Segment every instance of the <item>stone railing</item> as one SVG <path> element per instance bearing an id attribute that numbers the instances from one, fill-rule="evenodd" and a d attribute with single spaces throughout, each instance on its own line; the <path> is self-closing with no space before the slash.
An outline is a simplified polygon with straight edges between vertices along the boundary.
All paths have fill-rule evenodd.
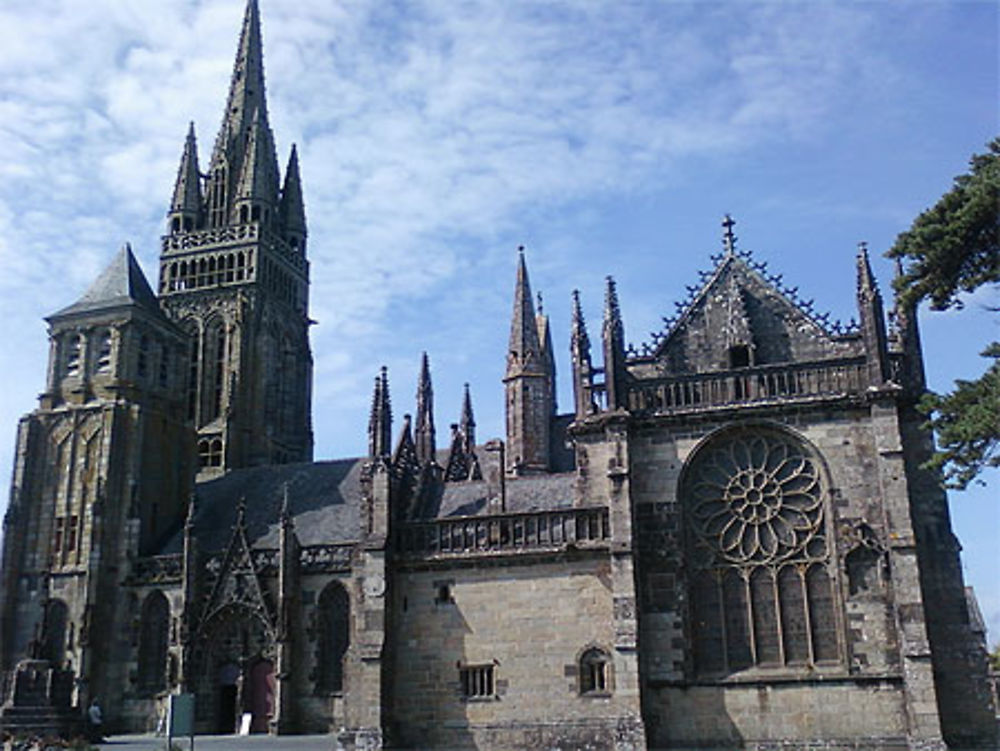
<path id="1" fill-rule="evenodd" d="M 300 572 L 305 573 L 318 573 L 348 571 L 351 567 L 351 555 L 354 544 L 321 544 L 302 547 L 299 555 Z"/>
<path id="2" fill-rule="evenodd" d="M 597 507 L 471 517 L 457 517 L 425 522 L 412 522 L 402 525 L 396 535 L 396 550 L 405 555 L 419 557 L 440 555 L 461 556 L 559 549 L 570 545 L 582 547 L 605 543 L 610 536 L 607 507 Z"/>
<path id="3" fill-rule="evenodd" d="M 305 263 L 303 254 L 293 249 L 284 238 L 262 227 L 255 222 L 230 226 L 169 234 L 162 236 L 162 250 L 165 254 L 195 250 L 207 246 L 220 249 L 227 246 L 243 245 L 260 239 L 278 252 L 295 267 L 302 268 Z"/>
<path id="4" fill-rule="evenodd" d="M 820 363 L 754 367 L 717 373 L 691 375 L 640 381 L 630 384 L 627 393 L 627 406 L 630 411 L 647 411 L 666 413 L 759 402 L 806 399 L 863 393 L 869 385 L 866 367 L 863 357 Z"/>
<path id="5" fill-rule="evenodd" d="M 165 235 L 162 239 L 162 248 L 164 252 L 196 249 L 208 245 L 216 246 L 230 244 L 242 244 L 258 239 L 259 227 L 255 224 L 244 224 L 233 226 L 216 228 Z"/>
<path id="6" fill-rule="evenodd" d="M 181 554 L 174 554 L 139 558 L 134 561 L 129 579 L 130 584 L 138 585 L 172 583 L 181 581 L 183 573 L 183 562 Z"/>
<path id="7" fill-rule="evenodd" d="M 351 567 L 351 553 L 354 546 L 351 542 L 347 544 L 327 544 L 304 546 L 300 548 L 299 559 L 301 573 L 316 573 L 348 571 Z M 255 571 L 262 576 L 276 576 L 280 567 L 280 550 L 276 548 L 252 548 L 251 553 L 252 563 Z M 225 557 L 225 550 L 211 555 L 203 566 L 211 577 L 216 578 L 221 572 Z"/>

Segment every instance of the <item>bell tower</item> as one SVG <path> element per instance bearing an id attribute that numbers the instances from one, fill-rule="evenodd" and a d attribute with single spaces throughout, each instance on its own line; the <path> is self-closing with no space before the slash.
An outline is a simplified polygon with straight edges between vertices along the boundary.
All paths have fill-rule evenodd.
<path id="1" fill-rule="evenodd" d="M 194 125 L 190 127 L 181 158 L 160 259 L 159 293 L 163 310 L 190 336 L 185 402 L 186 416 L 195 424 L 198 435 L 199 480 L 207 479 L 231 469 L 263 464 L 309 461 L 312 457 L 311 398 L 312 357 L 308 337 L 308 292 L 309 266 L 306 255 L 307 232 L 297 153 L 293 145 L 282 183 L 266 103 L 259 11 L 256 0 L 248 0 L 224 115 L 205 174 L 200 169 Z"/>

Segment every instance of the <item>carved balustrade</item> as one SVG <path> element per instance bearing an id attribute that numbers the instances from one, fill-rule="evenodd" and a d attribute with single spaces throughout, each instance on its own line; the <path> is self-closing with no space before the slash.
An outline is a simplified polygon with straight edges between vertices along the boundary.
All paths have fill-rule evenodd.
<path id="1" fill-rule="evenodd" d="M 182 578 L 183 570 L 183 563 L 181 554 L 172 554 L 139 558 L 134 561 L 129 579 L 130 583 L 138 585 L 173 583 L 179 582 Z"/>
<path id="2" fill-rule="evenodd" d="M 607 507 L 596 507 L 470 517 L 456 517 L 425 522 L 412 522 L 404 524 L 396 535 L 397 550 L 402 554 L 416 557 L 441 555 L 460 556 L 559 549 L 569 546 L 585 547 L 605 544 L 610 536 Z"/>
<path id="3" fill-rule="evenodd" d="M 793 364 L 747 368 L 717 373 L 680 376 L 634 382 L 628 386 L 627 403 L 629 411 L 666 413 L 750 403 L 838 396 L 863 393 L 869 385 L 864 358 L 852 358 L 823 363 Z"/>

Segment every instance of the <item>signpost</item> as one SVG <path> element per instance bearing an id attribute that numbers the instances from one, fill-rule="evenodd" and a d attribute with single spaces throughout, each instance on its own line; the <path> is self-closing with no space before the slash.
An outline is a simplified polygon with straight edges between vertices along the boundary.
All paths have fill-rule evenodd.
<path id="1" fill-rule="evenodd" d="M 173 694 L 169 696 L 167 724 L 167 751 L 172 751 L 173 736 L 189 736 L 190 746 L 190 751 L 194 750 L 194 694 L 187 693 L 183 694 Z"/>

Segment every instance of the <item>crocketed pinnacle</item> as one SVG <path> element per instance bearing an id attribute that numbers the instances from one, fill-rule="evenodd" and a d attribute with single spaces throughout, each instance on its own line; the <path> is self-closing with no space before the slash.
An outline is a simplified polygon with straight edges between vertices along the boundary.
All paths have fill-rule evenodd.
<path id="1" fill-rule="evenodd" d="M 281 195 L 281 201 L 279 210 L 282 222 L 287 231 L 306 235 L 307 229 L 299 164 L 296 145 L 293 143 L 285 174 L 285 180 Z"/>
<path id="2" fill-rule="evenodd" d="M 614 279 L 608 275 L 606 282 L 604 317 L 603 327 L 605 334 L 605 338 L 614 341 L 620 345 L 623 341 L 624 334 L 619 303 Z"/>
<path id="3" fill-rule="evenodd" d="M 464 392 L 459 427 L 467 443 L 467 448 L 475 446 L 475 427 L 476 425 L 474 417 L 469 384 L 465 382 L 464 387 Z"/>
<path id="4" fill-rule="evenodd" d="M 436 440 L 433 413 L 433 390 L 427 353 L 423 352 L 416 396 L 416 408 L 415 441 L 418 461 L 423 464 L 433 461 L 436 453 Z"/>
<path id="5" fill-rule="evenodd" d="M 545 375 L 546 373 L 528 276 L 522 246 L 519 250 L 519 257 L 507 363 L 506 378 L 511 378 L 526 374 Z"/>
<path id="6" fill-rule="evenodd" d="M 261 118 L 261 107 L 254 111 L 248 134 L 241 172 L 235 195 L 237 201 L 261 202 L 271 204 L 275 202 L 278 192 L 278 178 L 275 151 L 270 130 Z"/>
<path id="7" fill-rule="evenodd" d="M 170 209 L 171 213 L 182 213 L 197 216 L 201 209 L 202 203 L 202 194 L 197 152 L 197 147 L 194 122 L 190 122 L 188 131 L 179 167 Z"/>
<path id="8" fill-rule="evenodd" d="M 867 247 L 867 243 L 862 242 L 858 244 L 857 265 L 857 290 L 859 299 L 864 298 L 870 300 L 881 299 L 880 293 L 871 268 Z"/>
<path id="9" fill-rule="evenodd" d="M 390 455 L 391 435 L 391 409 L 387 373 L 387 369 L 383 366 L 379 375 L 375 379 L 374 391 L 369 423 L 369 456 L 373 458 L 386 457 Z"/>
<path id="10" fill-rule="evenodd" d="M 571 347 L 575 356 L 589 355 L 590 349 L 590 342 L 580 301 L 579 290 L 573 290 L 572 295 L 573 300 L 571 322 Z"/>

